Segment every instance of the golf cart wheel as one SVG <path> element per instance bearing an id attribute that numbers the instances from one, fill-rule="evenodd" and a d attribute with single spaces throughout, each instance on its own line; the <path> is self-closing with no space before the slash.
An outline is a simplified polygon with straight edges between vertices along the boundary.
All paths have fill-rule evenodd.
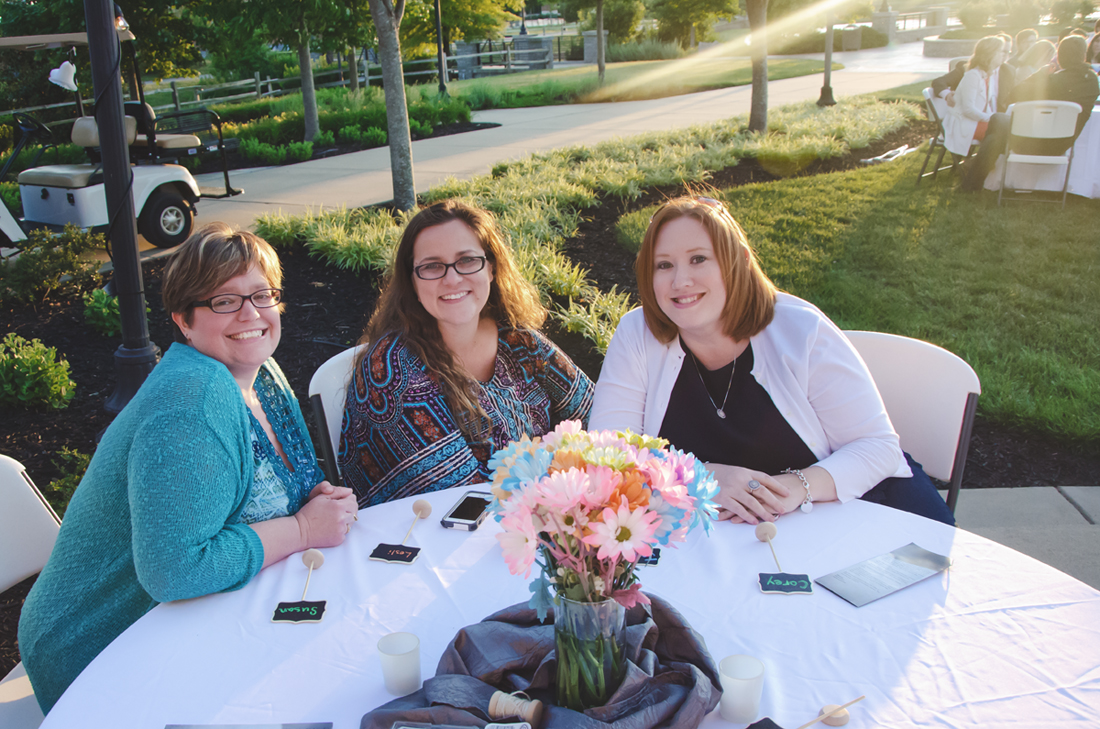
<path id="1" fill-rule="evenodd" d="M 185 241 L 193 229 L 193 213 L 190 205 L 183 196 L 174 191 L 162 190 L 150 196 L 141 214 L 141 233 L 151 244 L 158 248 L 172 248 Z"/>

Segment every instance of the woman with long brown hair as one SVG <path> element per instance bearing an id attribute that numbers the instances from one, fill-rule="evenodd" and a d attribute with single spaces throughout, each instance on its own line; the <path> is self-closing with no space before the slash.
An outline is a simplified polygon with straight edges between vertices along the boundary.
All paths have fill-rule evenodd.
<path id="1" fill-rule="evenodd" d="M 370 344 L 357 362 L 346 402 L 338 460 L 343 482 L 354 490 L 362 507 L 414 494 L 489 480 L 488 460 L 492 452 L 521 437 L 545 434 L 560 420 L 588 418 L 594 386 L 564 353 L 538 331 L 547 316 L 534 287 L 521 276 L 492 214 L 454 199 L 427 206 L 411 219 L 400 240 L 392 270 L 361 342 Z"/>
<path id="2" fill-rule="evenodd" d="M 778 290 L 762 270 L 739 225 L 722 202 L 703 197 L 682 197 L 667 202 L 652 218 L 635 265 L 642 307 L 624 315 L 610 344 L 596 389 L 590 427 L 624 429 L 659 437 L 707 462 L 720 484 L 720 517 L 750 523 L 772 520 L 799 507 L 808 512 L 814 502 L 862 498 L 953 524 L 953 517 L 920 466 L 904 454 L 869 371 L 841 331 L 814 305 Z"/>

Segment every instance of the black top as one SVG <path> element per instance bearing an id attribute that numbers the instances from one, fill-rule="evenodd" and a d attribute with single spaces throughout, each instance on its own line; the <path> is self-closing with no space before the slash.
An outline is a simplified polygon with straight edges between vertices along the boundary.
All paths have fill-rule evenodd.
<path id="1" fill-rule="evenodd" d="M 788 468 L 803 469 L 815 464 L 818 459 L 781 415 L 770 396 L 751 374 L 754 360 L 751 343 L 735 361 L 716 371 L 710 371 L 698 363 L 681 340 L 686 356 L 673 389 L 659 435 L 678 449 L 690 452 L 703 461 L 743 467 L 775 475 Z M 717 416 L 715 404 L 720 408 L 728 386 L 730 391 L 724 408 L 727 418 Z M 729 377 L 736 364 L 732 385 Z"/>

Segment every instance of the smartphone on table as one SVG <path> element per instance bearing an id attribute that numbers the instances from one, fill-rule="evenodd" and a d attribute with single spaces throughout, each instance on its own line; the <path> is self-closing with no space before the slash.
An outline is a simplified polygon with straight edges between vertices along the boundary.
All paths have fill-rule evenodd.
<path id="1" fill-rule="evenodd" d="M 476 530 L 488 514 L 487 509 L 494 497 L 490 492 L 467 491 L 464 495 L 447 513 L 441 520 L 441 524 L 447 528 L 470 531 Z"/>

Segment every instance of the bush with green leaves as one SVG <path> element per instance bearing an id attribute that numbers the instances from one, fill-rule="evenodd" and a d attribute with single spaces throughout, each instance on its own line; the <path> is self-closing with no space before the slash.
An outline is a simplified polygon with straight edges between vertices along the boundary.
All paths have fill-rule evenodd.
<path id="1" fill-rule="evenodd" d="M 21 407 L 26 408 L 42 406 L 58 409 L 66 407 L 74 395 L 76 386 L 69 376 L 69 363 L 63 359 L 58 360 L 56 348 L 46 347 L 38 338 L 28 341 L 14 333 L 8 333 L 0 344 L 0 406 L 7 408 Z"/>
<path id="2" fill-rule="evenodd" d="M 23 213 L 20 190 L 17 182 L 0 182 L 0 199 L 12 214 L 17 218 L 23 218 Z"/>
<path id="3" fill-rule="evenodd" d="M 100 288 L 98 288 L 83 295 L 84 306 L 84 314 L 86 323 L 99 333 L 105 336 L 113 336 L 121 332 L 121 322 L 118 299 Z"/>
<path id="4" fill-rule="evenodd" d="M 61 476 L 51 481 L 44 491 L 44 495 L 57 513 L 59 517 L 63 517 L 68 504 L 89 466 L 92 456 L 63 446 L 59 454 L 61 461 L 54 459 L 53 464 L 61 472 Z"/>
<path id="5" fill-rule="evenodd" d="M 386 130 L 376 127 L 372 127 L 367 129 L 363 132 L 361 142 L 364 147 L 375 147 L 387 145 L 388 137 Z"/>
<path id="6" fill-rule="evenodd" d="M 620 44 L 610 44 L 607 48 L 607 62 L 611 63 L 656 60 L 678 59 L 686 54 L 677 42 L 662 42 L 654 39 Z"/>
<path id="7" fill-rule="evenodd" d="M 335 134 L 331 131 L 320 131 L 313 140 L 313 144 L 320 146 L 332 146 L 336 143 Z"/>
<path id="8" fill-rule="evenodd" d="M 28 301 L 34 299 L 44 299 L 54 292 L 77 293 L 90 287 L 96 281 L 98 264 L 83 257 L 88 252 L 104 244 L 104 237 L 69 224 L 59 236 L 43 228 L 30 231 L 27 240 L 20 243 L 21 253 L 0 265 L 0 301 Z"/>
<path id="9" fill-rule="evenodd" d="M 301 162 L 311 159 L 313 152 L 313 142 L 293 142 L 287 145 L 287 162 Z"/>
<path id="10" fill-rule="evenodd" d="M 284 145 L 272 145 L 253 139 L 246 139 L 241 142 L 240 151 L 245 158 L 261 162 L 266 165 L 281 165 L 287 163 L 306 161 L 312 157 L 313 149 L 313 142 L 294 142 Z"/>

